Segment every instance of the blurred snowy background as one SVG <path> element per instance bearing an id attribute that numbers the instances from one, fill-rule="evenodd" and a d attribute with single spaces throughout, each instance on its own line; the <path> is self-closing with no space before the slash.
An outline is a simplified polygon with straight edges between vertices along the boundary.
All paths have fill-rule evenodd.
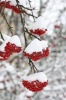
<path id="1" fill-rule="evenodd" d="M 49 82 L 48 86 L 41 91 L 42 92 L 34 93 L 32 92 L 27 90 L 23 87 L 21 82 L 22 82 L 23 77 L 29 73 L 30 68 L 28 63 L 28 59 L 24 57 L 22 53 L 18 55 L 14 55 L 11 57 L 6 61 L 0 62 L 0 100 L 66 100 L 66 0 L 30 0 L 32 1 L 31 3 L 32 7 L 35 7 L 35 9 L 33 12 L 34 15 L 37 16 L 41 16 L 44 18 L 45 22 L 44 27 L 47 28 L 48 31 L 47 32 L 44 36 L 45 37 L 41 36 L 41 39 L 45 39 L 49 41 L 50 53 L 50 55 L 46 58 L 42 59 L 39 61 L 35 62 L 36 67 L 41 71 L 45 71 L 43 72 L 46 73 L 46 74 L 48 78 L 48 82 Z M 12 10 L 10 10 L 6 9 L 5 11 L 6 17 L 9 23 L 13 28 L 14 35 L 15 34 L 17 34 L 20 38 L 22 43 L 22 47 L 24 47 L 24 46 L 23 27 L 22 26 L 20 18 L 20 16 L 12 12 Z M 6 34 L 11 35 L 7 25 L 6 24 L 5 20 L 0 15 L 0 29 L 2 33 Z M 32 19 L 32 18 L 25 15 L 26 21 L 26 23 L 29 23 Z M 27 5 L 26 1 L 28 0 L 23 0 L 24 2 L 24 6 L 25 4 Z M 28 34 L 27 37 L 29 41 L 27 42 L 30 42 L 30 39 Z"/>

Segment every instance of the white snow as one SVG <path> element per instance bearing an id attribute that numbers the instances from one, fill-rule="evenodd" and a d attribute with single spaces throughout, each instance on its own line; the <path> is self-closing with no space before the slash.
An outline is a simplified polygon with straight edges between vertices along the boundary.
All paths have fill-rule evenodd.
<path id="1" fill-rule="evenodd" d="M 0 39 L 1 44 L 4 40 L 0 38 Z"/>
<path id="2" fill-rule="evenodd" d="M 2 76 L 0 76 L 0 82 L 3 81 L 4 81 L 4 77 Z"/>
<path id="3" fill-rule="evenodd" d="M 12 36 L 12 37 L 9 42 L 16 45 L 16 46 L 20 46 L 21 48 L 21 43 L 20 38 L 16 35 Z"/>
<path id="4" fill-rule="evenodd" d="M 4 39 L 4 40 L 8 40 L 12 38 L 11 37 L 5 34 L 2 34 Z"/>
<path id="5" fill-rule="evenodd" d="M 25 6 L 26 7 L 28 0 L 19 0 L 19 4 Z M 6 2 L 10 1 L 10 4 L 16 6 L 17 5 L 16 0 L 6 0 L 6 1 Z M 0 2 L 5 1 L 5 0 L 2 0 Z"/>
<path id="6" fill-rule="evenodd" d="M 30 97 L 34 95 L 34 92 L 30 91 L 27 89 L 26 90 L 26 96 Z"/>
<path id="7" fill-rule="evenodd" d="M 16 0 L 7 0 L 6 1 L 6 2 L 10 1 L 11 6 L 12 5 L 16 5 Z M 4 1 L 6 0 L 2 0 L 1 1 L 1 2 Z"/>
<path id="8" fill-rule="evenodd" d="M 47 82 L 47 76 L 42 72 L 37 72 L 39 73 L 35 73 L 25 77 L 24 80 L 32 81 L 36 81 L 37 80 L 41 82 Z"/>
<path id="9" fill-rule="evenodd" d="M 32 29 L 34 30 L 37 29 L 45 29 L 47 28 L 43 26 L 45 26 L 44 23 L 45 25 L 45 21 L 43 17 L 41 16 L 37 18 L 36 17 L 35 22 L 31 22 L 28 28 L 30 29 L 28 30 Z"/>
<path id="10" fill-rule="evenodd" d="M 48 46 L 48 41 L 42 40 L 41 43 L 43 49 L 44 49 L 45 51 Z"/>
<path id="11" fill-rule="evenodd" d="M 34 52 L 42 52 L 42 50 L 45 50 L 48 46 L 48 42 L 44 40 L 40 41 L 37 39 L 35 39 L 26 47 L 25 52 L 30 53 L 30 54 Z"/>
<path id="12" fill-rule="evenodd" d="M 0 51 L 4 51 L 4 49 L 6 45 L 6 43 L 9 41 L 4 41 L 2 45 L 0 45 Z"/>
<path id="13" fill-rule="evenodd" d="M 2 83 L 0 83 L 0 89 L 4 89 L 4 84 Z"/>
<path id="14" fill-rule="evenodd" d="M 27 100 L 27 97 L 25 96 L 25 92 L 21 92 L 16 98 L 16 100 Z"/>
<path id="15" fill-rule="evenodd" d="M 15 44 L 16 46 L 20 46 L 21 48 L 21 44 L 20 39 L 17 35 L 15 35 L 11 37 L 5 34 L 2 34 L 4 39 L 5 40 L 1 39 L 0 40 L 2 41 L 2 45 L 0 45 L 0 51 L 4 51 L 4 49 L 6 45 L 6 43 L 10 42 L 11 43 Z"/>
<path id="16" fill-rule="evenodd" d="M 5 67 L 4 70 L 11 73 L 15 73 L 16 72 L 14 67 L 12 66 L 8 63 L 3 62 L 4 65 L 5 63 Z"/>

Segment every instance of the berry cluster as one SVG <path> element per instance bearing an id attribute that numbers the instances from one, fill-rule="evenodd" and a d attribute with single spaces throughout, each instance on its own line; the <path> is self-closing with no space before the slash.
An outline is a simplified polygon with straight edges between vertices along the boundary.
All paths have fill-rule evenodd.
<path id="1" fill-rule="evenodd" d="M 15 6 L 10 5 L 10 1 L 6 2 L 6 4 L 3 0 L 1 3 L 0 1 L 0 6 L 6 5 L 5 6 L 5 7 L 11 9 L 16 13 L 20 13 L 19 9 Z"/>
<path id="2" fill-rule="evenodd" d="M 23 80 L 23 83 L 24 87 L 25 87 L 31 91 L 35 92 L 39 92 L 40 91 L 45 87 L 47 86 L 48 82 L 44 82 L 42 83 L 39 81 L 38 80 L 30 82 L 25 80 Z"/>
<path id="3" fill-rule="evenodd" d="M 49 49 L 47 43 L 48 42 L 44 40 L 40 41 L 37 39 L 36 39 L 32 41 L 26 48 L 24 52 L 24 56 L 25 56 L 33 60 L 34 61 L 41 60 L 39 59 L 44 58 L 48 56 L 49 54 Z M 31 48 L 31 49 L 30 50 L 30 48 Z M 32 48 L 33 48 L 33 49 L 32 50 Z"/>
<path id="4" fill-rule="evenodd" d="M 34 92 L 38 92 L 42 90 L 43 90 L 43 88 L 47 86 L 48 83 L 46 75 L 42 72 L 38 72 L 40 73 L 37 73 L 27 76 L 27 78 L 22 81 L 23 86 L 30 90 L 30 91 Z M 42 81 L 41 79 L 42 77 Z"/>
<path id="5" fill-rule="evenodd" d="M 24 52 L 24 56 L 31 58 L 33 61 L 36 61 L 40 59 L 48 56 L 49 54 L 49 49 L 47 47 L 46 50 L 42 50 L 42 52 L 34 52 L 31 54 L 30 54 L 26 52 Z"/>
<path id="6" fill-rule="evenodd" d="M 47 29 L 43 30 L 45 29 L 34 29 L 36 30 L 31 29 L 30 31 L 32 35 L 32 33 L 36 35 L 40 35 L 39 36 L 46 33 Z"/>
<path id="7" fill-rule="evenodd" d="M 19 53 L 21 51 L 21 47 L 16 46 L 15 44 L 10 44 L 12 43 L 8 42 L 5 47 L 5 51 L 7 51 L 11 53 Z"/>
<path id="8" fill-rule="evenodd" d="M 2 61 L 6 60 L 14 53 L 18 53 L 22 50 L 21 47 L 22 46 L 18 46 L 14 43 L 12 43 L 10 42 L 12 38 L 13 41 L 12 37 L 10 39 L 3 48 L 4 48 L 4 51 L 0 50 L 0 60 Z M 17 37 L 19 36 L 14 35 L 16 36 L 12 36 L 15 38 L 16 38 L 20 39 Z M 2 43 L 5 44 L 5 41 Z M 17 41 L 18 40 L 16 40 L 13 42 Z M 6 34 L 6 36 L 7 36 L 7 35 Z M 20 42 L 19 40 L 18 41 Z"/>
<path id="9" fill-rule="evenodd" d="M 5 8 L 12 9 L 13 12 L 17 13 L 17 14 L 21 12 L 24 13 L 26 11 L 22 9 L 22 11 L 20 11 L 16 5 L 12 5 L 11 2 L 11 0 L 7 1 L 4 0 L 4 1 L 1 0 L 0 2 L 0 6 L 3 7 L 4 5 Z M 15 0 L 15 1 L 16 1 L 17 0 Z"/>

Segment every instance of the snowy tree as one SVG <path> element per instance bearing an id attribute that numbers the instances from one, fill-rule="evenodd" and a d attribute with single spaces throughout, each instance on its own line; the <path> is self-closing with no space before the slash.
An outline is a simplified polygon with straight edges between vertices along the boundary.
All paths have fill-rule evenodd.
<path id="1" fill-rule="evenodd" d="M 66 46 L 65 48 L 66 40 L 66 34 L 65 36 L 66 28 L 66 24 L 65 20 L 66 16 L 66 1 L 64 0 L 17 0 L 0 0 L 0 37 L 1 35 L 0 42 L 0 100 L 47 100 L 65 100 L 66 98 L 66 92 L 65 94 L 66 88 L 66 83 L 65 85 L 66 79 L 66 73 L 65 75 L 66 70 L 65 66 L 66 58 Z"/>

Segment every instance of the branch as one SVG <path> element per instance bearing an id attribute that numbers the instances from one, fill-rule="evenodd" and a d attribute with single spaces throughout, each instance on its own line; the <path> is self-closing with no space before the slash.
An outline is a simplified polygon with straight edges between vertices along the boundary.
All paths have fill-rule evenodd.
<path id="1" fill-rule="evenodd" d="M 31 10 L 34 21 L 35 23 L 35 17 L 33 15 L 33 10 L 32 12 Z M 28 0 L 30 6 L 31 8 L 31 2 L 32 1 Z"/>
<path id="2" fill-rule="evenodd" d="M 4 39 L 2 34 L 0 30 L 0 32 L 1 37 L 4 41 Z"/>
<path id="3" fill-rule="evenodd" d="M 26 36 L 25 32 L 26 34 L 25 27 L 25 22 L 21 13 L 20 12 L 21 22 L 23 26 L 24 35 L 25 43 L 25 47 L 27 47 L 27 41 Z M 38 71 L 31 59 L 29 57 L 29 65 L 31 66 L 31 70 L 32 68 L 34 72 Z M 19 11 L 23 10 L 22 9 L 19 4 L 19 2 L 20 1 L 16 0 L 18 8 L 19 8 Z"/>
<path id="4" fill-rule="evenodd" d="M 23 26 L 24 37 L 25 41 L 25 48 L 27 46 L 27 42 L 25 32 L 25 28 L 24 27 L 25 25 L 22 14 L 20 13 L 21 22 Z M 22 9 L 19 4 L 19 2 L 20 1 L 16 0 L 18 8 L 19 8 L 19 11 L 23 10 Z"/>
<path id="5" fill-rule="evenodd" d="M 29 32 L 27 28 L 25 28 L 27 33 L 30 35 L 31 35 L 35 38 L 36 38 L 41 41 L 41 39 L 34 35 Z"/>
<path id="6" fill-rule="evenodd" d="M 18 5 L 21 7 L 28 10 L 32 10 L 31 11 L 35 9 L 36 8 L 31 8 L 33 9 L 26 7 L 22 6 L 24 5 Z"/>
<path id="7" fill-rule="evenodd" d="M 33 68 L 34 73 L 38 72 L 38 70 L 35 66 L 31 59 L 29 58 L 28 57 L 29 61 L 29 65 L 31 66 L 31 73 Z"/>
<path id="8" fill-rule="evenodd" d="M 9 24 L 6 18 L 4 13 L 0 13 L 2 17 L 3 17 L 7 24 L 12 35 L 13 35 L 13 31 L 11 26 Z"/>

